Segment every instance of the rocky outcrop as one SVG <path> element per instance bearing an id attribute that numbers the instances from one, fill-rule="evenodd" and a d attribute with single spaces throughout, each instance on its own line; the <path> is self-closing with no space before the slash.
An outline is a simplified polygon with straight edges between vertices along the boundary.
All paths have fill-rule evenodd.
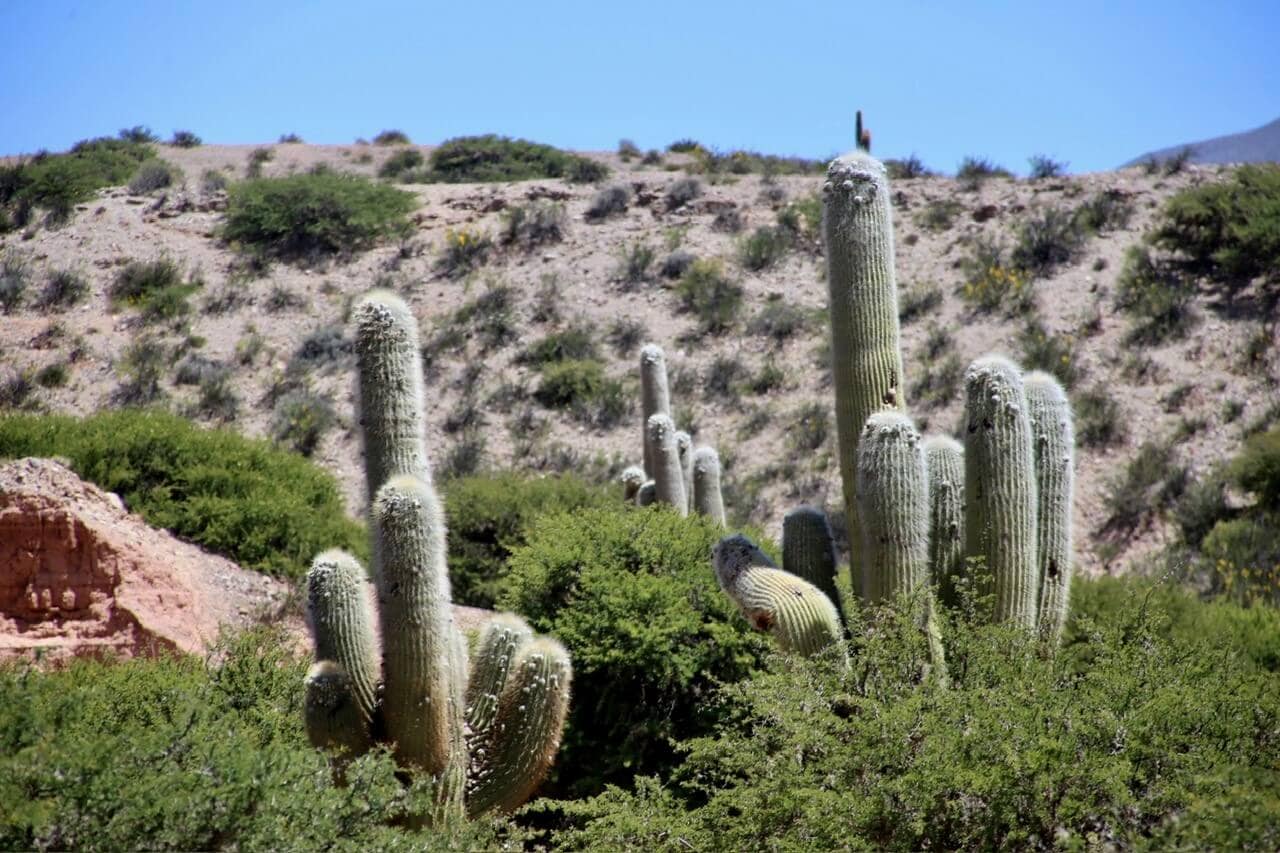
<path id="1" fill-rule="evenodd" d="M 125 510 L 119 498 L 83 481 L 57 461 L 23 458 L 0 467 L 0 658 L 26 656 L 59 659 L 75 655 L 146 655 L 165 649 L 202 654 L 216 638 L 222 625 L 243 625 L 280 607 L 290 591 L 287 584 L 246 570 L 150 526 Z"/>

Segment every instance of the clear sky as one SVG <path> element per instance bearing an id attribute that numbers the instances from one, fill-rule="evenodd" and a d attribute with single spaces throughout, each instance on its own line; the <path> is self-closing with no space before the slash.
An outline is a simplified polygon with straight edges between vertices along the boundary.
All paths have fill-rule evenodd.
<path id="1" fill-rule="evenodd" d="M 388 128 L 402 129 L 420 144 L 489 131 L 581 150 L 612 150 L 623 137 L 647 149 L 690 137 L 714 148 L 821 157 L 852 147 L 855 109 L 863 109 L 879 157 L 917 155 L 933 169 L 952 172 L 962 157 L 977 154 L 1022 174 L 1032 153 L 1067 162 L 1072 173 L 1110 169 L 1148 150 L 1250 129 L 1280 117 L 1280 0 L 1009 2 L 666 2 L 481 2 L 281 0 L 0 0 L 0 154 L 66 149 L 77 140 L 144 123 L 164 137 L 187 128 L 211 143 L 268 143 L 289 132 L 316 143 L 349 143 Z"/>

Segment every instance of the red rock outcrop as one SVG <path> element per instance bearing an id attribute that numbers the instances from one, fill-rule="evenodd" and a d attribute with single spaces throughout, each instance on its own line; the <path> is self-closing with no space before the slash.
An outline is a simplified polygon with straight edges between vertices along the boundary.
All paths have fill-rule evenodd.
<path id="1" fill-rule="evenodd" d="M 170 649 L 202 654 L 216 638 L 222 624 L 241 625 L 279 605 L 289 593 L 286 584 L 246 570 L 150 526 L 125 510 L 119 498 L 79 479 L 72 471 L 50 459 L 21 459 L 0 467 L 0 658 L 38 655 L 56 660 L 75 655 L 113 653 L 126 657 Z"/>

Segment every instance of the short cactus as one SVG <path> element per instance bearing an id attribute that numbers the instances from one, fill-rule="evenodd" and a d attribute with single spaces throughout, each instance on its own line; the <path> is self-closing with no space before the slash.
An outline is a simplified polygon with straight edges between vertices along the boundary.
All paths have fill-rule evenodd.
<path id="1" fill-rule="evenodd" d="M 868 416 L 882 409 L 900 409 L 903 404 L 903 367 L 900 353 L 891 205 L 887 172 L 882 164 L 863 151 L 853 151 L 832 161 L 824 185 L 824 222 L 832 344 L 831 348 L 842 483 L 851 542 L 861 541 L 855 471 L 859 439 Z M 856 585 L 863 575 L 860 556 L 855 548 L 850 571 Z"/>
<path id="2" fill-rule="evenodd" d="M 825 513 L 815 507 L 803 506 L 788 512 L 784 518 L 782 532 L 782 552 L 783 570 L 802 578 L 821 590 L 832 602 L 843 622 L 840 597 L 836 587 L 836 577 L 838 569 L 837 551 L 832 531 Z"/>
<path id="3" fill-rule="evenodd" d="M 622 473 L 620 479 L 623 486 L 623 496 L 625 501 L 634 502 L 637 494 L 647 479 L 645 472 L 640 466 L 628 466 Z"/>
<path id="4" fill-rule="evenodd" d="M 684 492 L 687 504 L 686 511 L 691 512 L 695 510 L 692 505 L 693 491 L 693 456 L 694 450 L 692 438 L 689 433 L 683 430 L 677 430 L 676 435 L 677 452 L 683 476 Z"/>
<path id="5" fill-rule="evenodd" d="M 726 524 L 726 517 L 720 484 L 721 468 L 718 454 L 713 448 L 704 446 L 697 449 L 693 455 L 693 501 L 692 510 L 700 514 L 706 516 L 722 526 Z"/>
<path id="6" fill-rule="evenodd" d="M 654 467 L 653 474 L 657 501 L 671 506 L 682 515 L 687 515 L 688 505 L 684 489 L 684 475 L 679 456 L 675 429 L 670 416 L 660 413 L 649 417 L 646 445 L 650 461 Z"/>
<path id="7" fill-rule="evenodd" d="M 864 598 L 869 602 L 887 602 L 914 591 L 928 581 L 929 521 L 928 480 L 920 435 L 909 417 L 898 412 L 876 412 L 868 418 L 859 443 L 857 465 L 857 492 L 861 531 Z"/>
<path id="8" fill-rule="evenodd" d="M 713 549 L 712 560 L 720 587 L 737 605 L 745 618 L 757 630 L 769 633 L 783 651 L 812 655 L 841 640 L 843 635 L 836 610 L 830 599 L 814 585 L 777 567 L 757 546 L 744 536 L 735 534 L 721 540 Z"/>
<path id="9" fill-rule="evenodd" d="M 651 417 L 657 414 L 671 415 L 671 411 L 665 355 L 661 347 L 651 343 L 642 348 L 640 356 L 640 365 L 642 404 L 642 426 L 643 466 L 648 477 L 655 478 L 654 464 L 648 442 L 648 424 Z"/>
<path id="10" fill-rule="evenodd" d="M 373 616 L 362 569 L 351 556 L 332 550 L 317 557 L 308 576 L 308 595 L 317 661 L 306 678 L 305 722 L 311 742 L 351 757 L 384 740 L 404 769 L 436 780 L 436 808 L 429 817 L 514 809 L 537 788 L 557 750 L 566 714 L 571 674 L 567 653 L 553 641 L 532 638 L 528 627 L 516 617 L 499 614 L 484 631 L 474 666 L 468 665 L 466 639 L 453 623 L 447 568 L 444 518 L 421 444 L 421 383 L 416 346 L 416 328 L 405 304 L 392 294 L 376 291 L 362 299 L 354 313 L 360 368 L 360 398 L 370 484 L 386 477 L 373 493 L 371 512 L 382 642 L 380 667 Z"/>
<path id="11" fill-rule="evenodd" d="M 966 371 L 965 436 L 965 528 L 967 556 L 982 558 L 994 584 L 995 603 L 994 620 L 1016 624 L 1033 632 L 1038 618 L 1039 578 L 1036 533 L 1037 502 L 1032 435 L 1021 374 L 1015 364 L 1000 356 L 988 356 L 975 361 Z"/>
<path id="12" fill-rule="evenodd" d="M 656 482 L 652 480 L 648 480 L 640 487 L 635 496 L 635 504 L 639 507 L 647 507 L 657 502 Z"/>
<path id="13" fill-rule="evenodd" d="M 1039 591 L 1039 629 L 1044 638 L 1055 644 L 1059 641 L 1067 619 L 1072 573 L 1072 511 L 1074 435 L 1070 405 L 1062 387 L 1052 376 L 1041 372 L 1033 372 L 1023 378 L 1033 438 L 1037 492 L 1037 535 Z"/>
<path id="14" fill-rule="evenodd" d="M 964 515 L 964 463 L 963 448 L 960 443 L 947 436 L 929 436 L 923 444 L 929 481 L 930 522 L 929 543 L 929 567 L 931 579 L 943 604 L 954 607 L 958 604 L 957 580 L 963 576 L 965 564 Z"/>

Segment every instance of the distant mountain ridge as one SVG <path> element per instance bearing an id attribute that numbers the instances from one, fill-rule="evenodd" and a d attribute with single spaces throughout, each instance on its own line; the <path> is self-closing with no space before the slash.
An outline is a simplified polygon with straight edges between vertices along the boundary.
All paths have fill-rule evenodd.
<path id="1" fill-rule="evenodd" d="M 1164 160 L 1176 155 L 1186 148 L 1192 149 L 1189 162 L 1199 164 L 1212 164 L 1280 162 L 1280 118 L 1252 130 L 1196 142 L 1178 145 L 1146 153 L 1123 164 L 1121 168 L 1137 165 L 1151 159 Z"/>

